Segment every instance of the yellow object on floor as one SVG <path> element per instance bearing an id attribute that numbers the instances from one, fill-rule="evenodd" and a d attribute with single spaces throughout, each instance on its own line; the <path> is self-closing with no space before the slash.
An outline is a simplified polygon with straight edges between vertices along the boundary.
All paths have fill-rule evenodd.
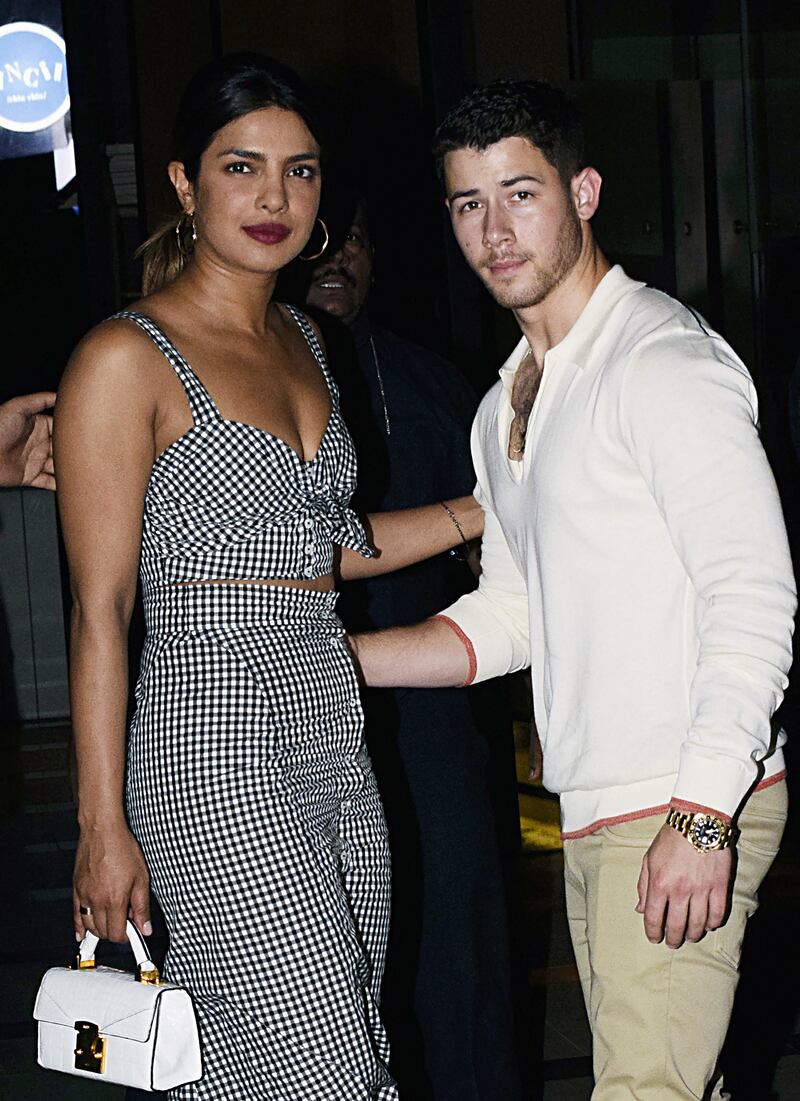
<path id="1" fill-rule="evenodd" d="M 541 781 L 529 781 L 529 757 L 527 747 L 527 723 L 515 722 L 516 770 L 518 782 L 542 791 L 541 796 L 531 793 L 520 792 L 518 796 L 523 850 L 528 851 L 557 851 L 563 848 L 560 834 L 560 814 L 558 802 L 547 796 L 541 786 Z"/>
<path id="2" fill-rule="evenodd" d="M 519 797 L 522 844 L 524 850 L 551 851 L 561 850 L 562 846 L 560 830 L 560 816 L 558 803 L 548 799 L 520 793 Z"/>

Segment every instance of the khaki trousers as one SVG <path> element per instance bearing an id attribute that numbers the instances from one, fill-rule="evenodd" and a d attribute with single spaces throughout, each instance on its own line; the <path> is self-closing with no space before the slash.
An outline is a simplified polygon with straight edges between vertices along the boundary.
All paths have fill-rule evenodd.
<path id="1" fill-rule="evenodd" d="M 585 837 L 564 842 L 567 913 L 578 969 L 593 1035 L 594 1101 L 686 1101 L 724 1097 L 716 1066 L 726 1034 L 738 979 L 738 966 L 747 919 L 757 910 L 757 890 L 776 855 L 786 819 L 787 795 L 785 780 L 752 794 L 739 818 L 740 837 L 736 846 L 734 887 L 730 912 L 725 924 L 696 943 L 684 943 L 677 951 L 646 940 L 642 917 L 634 911 L 641 860 L 665 820 L 662 815 L 611 825 Z"/>

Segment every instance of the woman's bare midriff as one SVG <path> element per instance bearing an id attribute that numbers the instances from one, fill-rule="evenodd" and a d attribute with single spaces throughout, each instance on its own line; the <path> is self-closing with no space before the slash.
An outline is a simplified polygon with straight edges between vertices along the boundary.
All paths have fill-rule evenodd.
<path id="1" fill-rule="evenodd" d="M 291 587 L 315 591 L 327 592 L 334 590 L 334 579 L 332 573 L 317 578 L 309 579 L 215 579 L 181 582 L 175 583 L 174 587 L 217 585 L 271 585 L 283 587 Z"/>

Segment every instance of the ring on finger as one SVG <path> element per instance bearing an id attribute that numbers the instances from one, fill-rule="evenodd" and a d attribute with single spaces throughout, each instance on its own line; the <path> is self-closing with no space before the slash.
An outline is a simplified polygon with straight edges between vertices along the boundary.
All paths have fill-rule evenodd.
<path id="1" fill-rule="evenodd" d="M 79 914 L 82 916 L 92 916 L 93 911 L 91 907 L 82 905 L 79 908 Z"/>

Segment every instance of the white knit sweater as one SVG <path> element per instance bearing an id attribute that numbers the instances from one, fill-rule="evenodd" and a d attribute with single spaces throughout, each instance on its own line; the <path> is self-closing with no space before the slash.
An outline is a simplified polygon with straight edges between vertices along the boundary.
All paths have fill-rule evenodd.
<path id="1" fill-rule="evenodd" d="M 786 688 L 796 596 L 786 535 L 776 487 L 757 434 L 757 398 L 747 370 L 729 346 L 676 300 L 630 279 L 617 266 L 607 273 L 566 338 L 548 352 L 522 464 L 507 459 L 513 376 L 528 346 L 523 337 L 480 406 L 473 429 L 473 455 L 486 522 L 480 587 L 443 613 L 465 633 L 475 652 L 477 681 L 532 666 L 535 716 L 544 751 L 544 784 L 561 795 L 564 835 L 577 836 L 604 823 L 661 810 L 673 799 L 733 814 L 753 784 L 783 772 L 783 734 L 772 735 L 770 719 Z"/>

